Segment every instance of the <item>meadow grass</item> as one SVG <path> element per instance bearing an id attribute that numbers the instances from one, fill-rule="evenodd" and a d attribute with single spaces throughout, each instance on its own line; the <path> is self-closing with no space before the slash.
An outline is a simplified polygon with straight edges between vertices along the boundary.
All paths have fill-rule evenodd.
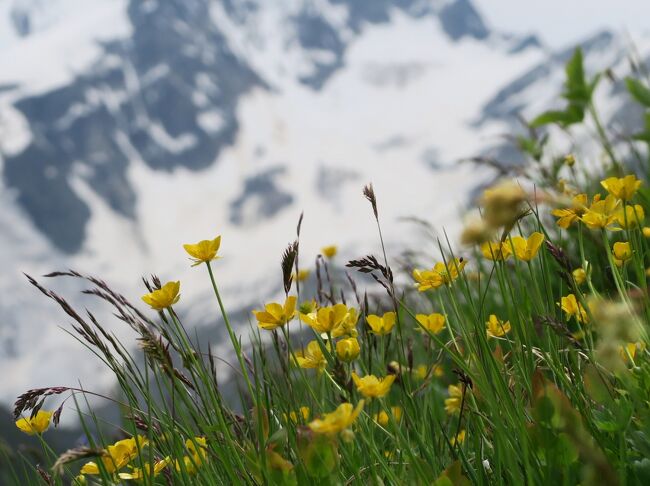
<path id="1" fill-rule="evenodd" d="M 122 423 L 106 425 L 87 403 L 92 390 L 64 387 L 29 390 L 14 405 L 17 425 L 40 440 L 43 449 L 38 464 L 14 451 L 0 449 L 5 461 L 0 477 L 3 483 L 112 484 L 135 481 L 151 484 L 302 484 L 325 485 L 372 484 L 650 484 L 650 363 L 648 359 L 650 228 L 644 226 L 645 213 L 650 209 L 649 164 L 632 145 L 650 141 L 647 126 L 626 145 L 609 140 L 591 98 L 600 77 L 586 78 L 579 49 L 567 65 L 566 109 L 542 114 L 530 123 L 531 136 L 518 139 L 531 161 L 525 176 L 498 181 L 479 198 L 480 216 L 467 223 L 458 246 L 439 240 L 440 261 L 409 265 L 408 285 L 398 285 L 381 233 L 381 203 L 370 184 L 363 189 L 383 252 L 346 262 L 347 273 L 336 262 L 336 247 L 324 248 L 313 269 L 300 264 L 300 231 L 282 255 L 281 277 L 286 298 L 251 314 L 251 346 L 244 346 L 230 323 L 215 274 L 221 237 L 184 246 L 212 289 L 221 324 L 226 328 L 236 358 L 231 365 L 240 407 L 235 408 L 216 377 L 216 358 L 207 344 L 196 342 L 177 314 L 179 283 L 144 280 L 150 312 L 143 312 L 101 280 L 74 271 L 53 273 L 46 277 L 83 279 L 92 286 L 87 292 L 104 300 L 123 323 L 138 334 L 138 352 L 111 336 L 90 312 L 78 313 L 66 300 L 30 276 L 29 281 L 67 313 L 74 323 L 72 334 L 116 375 L 120 396 L 102 397 L 120 407 Z M 574 155 L 551 157 L 536 127 L 552 124 L 568 132 L 590 119 L 605 155 L 600 175 Z M 53 453 L 44 437 L 65 406 L 76 409 L 89 443 L 61 454 Z M 649 110 L 650 89 L 632 78 L 626 82 L 631 96 Z M 317 282 L 314 295 L 307 295 L 302 281 L 310 277 Z"/>

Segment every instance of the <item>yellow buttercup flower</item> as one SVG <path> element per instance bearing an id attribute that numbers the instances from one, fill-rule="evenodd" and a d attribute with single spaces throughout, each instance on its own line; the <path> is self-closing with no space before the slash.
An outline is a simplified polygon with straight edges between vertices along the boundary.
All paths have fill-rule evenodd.
<path id="1" fill-rule="evenodd" d="M 353 361 L 358 358 L 360 352 L 360 348 L 359 343 L 356 337 L 348 337 L 350 338 L 340 339 L 336 344 L 336 349 L 337 355 L 340 360 L 345 362 L 349 362 Z"/>
<path id="2" fill-rule="evenodd" d="M 292 276 L 296 280 L 302 282 L 306 280 L 307 280 L 311 273 L 309 269 L 299 269 L 296 275 L 295 271 Z"/>
<path id="3" fill-rule="evenodd" d="M 261 329 L 270 330 L 274 330 L 284 325 L 295 317 L 296 296 L 288 296 L 285 301 L 284 305 L 277 303 L 270 303 L 265 305 L 265 311 L 259 311 L 256 310 L 252 311 L 258 321 L 258 325 Z"/>
<path id="4" fill-rule="evenodd" d="M 516 257 L 520 260 L 525 261 L 530 261 L 536 256 L 544 240 L 544 235 L 538 232 L 534 232 L 526 239 L 520 236 L 516 236 L 512 238 L 512 243 Z"/>
<path id="5" fill-rule="evenodd" d="M 578 268 L 572 271 L 572 274 L 576 285 L 581 285 L 586 281 L 587 275 L 585 270 L 581 267 Z"/>
<path id="6" fill-rule="evenodd" d="M 300 352 L 294 354 L 294 360 L 299 367 L 309 369 L 316 369 L 321 372 L 327 365 L 327 360 L 318 342 L 314 340 L 309 342 L 307 346 Z M 327 347 L 329 348 L 329 343 L 327 343 Z"/>
<path id="7" fill-rule="evenodd" d="M 49 428 L 53 412 L 43 410 L 39 410 L 34 417 L 19 418 L 15 423 L 16 427 L 26 434 L 30 435 L 41 434 Z"/>
<path id="8" fill-rule="evenodd" d="M 636 357 L 637 351 L 644 351 L 646 347 L 645 343 L 641 342 L 633 342 L 631 343 L 627 343 L 623 346 L 619 346 L 619 353 L 623 361 L 627 362 L 631 358 L 633 361 Z"/>
<path id="9" fill-rule="evenodd" d="M 587 323 L 589 320 L 588 315 L 586 311 L 582 305 L 577 300 L 574 294 L 570 294 L 565 297 L 562 297 L 560 303 L 558 303 L 563 311 L 565 312 L 567 319 L 574 317 L 581 323 Z"/>
<path id="10" fill-rule="evenodd" d="M 332 337 L 342 337 L 340 336 L 356 337 L 358 334 L 356 327 L 357 322 L 359 318 L 356 308 L 349 308 L 347 314 L 339 324 L 337 324 L 331 332 Z"/>
<path id="11" fill-rule="evenodd" d="M 444 370 L 442 366 L 438 365 L 428 366 L 424 364 L 419 364 L 414 370 L 414 376 L 419 379 L 424 379 L 428 376 L 441 377 L 444 375 Z"/>
<path id="12" fill-rule="evenodd" d="M 144 437 L 138 436 L 119 441 L 107 447 L 106 454 L 101 459 L 103 466 L 108 473 L 112 473 L 119 470 L 128 464 L 138 455 L 138 451 L 148 444 L 148 440 Z M 100 469 L 97 463 L 91 461 L 87 463 L 81 468 L 80 473 L 90 475 L 96 475 L 100 474 Z"/>
<path id="13" fill-rule="evenodd" d="M 388 425 L 390 418 L 388 413 L 382 410 L 377 414 L 373 414 L 373 421 L 382 426 L 385 427 Z M 400 421 L 403 413 L 403 409 L 398 406 L 394 406 L 390 408 L 390 414 L 396 422 Z"/>
<path id="14" fill-rule="evenodd" d="M 459 432 L 456 436 L 451 438 L 450 441 L 452 446 L 454 446 L 457 444 L 462 444 L 464 441 L 466 437 L 466 432 L 464 429 L 460 431 Z"/>
<path id="15" fill-rule="evenodd" d="M 499 319 L 495 314 L 491 314 L 488 321 L 486 323 L 486 330 L 488 338 L 495 337 L 501 337 L 510 332 L 511 326 L 509 321 L 503 321 Z"/>
<path id="16" fill-rule="evenodd" d="M 205 437 L 196 437 L 193 439 L 187 439 L 185 444 L 188 454 L 183 457 L 183 465 L 188 474 L 193 475 L 197 473 L 197 468 L 207 461 L 207 442 Z M 178 459 L 175 463 L 176 470 L 181 471 L 182 467 Z"/>
<path id="17" fill-rule="evenodd" d="M 512 254 L 510 243 L 505 241 L 495 241 L 491 242 L 487 242 L 482 244 L 480 248 L 482 253 L 485 258 L 494 261 L 504 261 L 511 256 L 511 252 Z"/>
<path id="18" fill-rule="evenodd" d="M 151 473 L 151 468 L 149 464 L 145 464 L 144 470 L 141 468 L 135 468 L 129 473 L 119 473 L 118 476 L 120 479 L 127 480 L 140 480 L 151 477 L 155 477 L 171 463 L 172 459 L 168 456 L 161 460 L 156 462 L 153 467 L 153 476 Z"/>
<path id="19" fill-rule="evenodd" d="M 413 277 L 415 280 L 418 291 L 423 292 L 429 289 L 435 289 L 443 285 L 448 285 L 458 278 L 459 274 L 463 269 L 466 264 L 466 260 L 457 258 L 445 264 L 444 262 L 437 262 L 431 270 L 413 270 Z"/>
<path id="20" fill-rule="evenodd" d="M 366 398 L 380 398 L 385 396 L 389 391 L 397 375 L 389 375 L 383 378 L 379 378 L 374 375 L 367 375 L 363 377 L 359 377 L 354 371 L 351 375 L 358 391 Z"/>
<path id="21" fill-rule="evenodd" d="M 611 228 L 617 221 L 617 212 L 619 208 L 620 201 L 610 194 L 603 200 L 599 200 L 593 203 L 581 217 L 581 221 L 588 227 L 592 229 Z"/>
<path id="22" fill-rule="evenodd" d="M 577 221 L 587 211 L 588 198 L 586 194 L 579 194 L 573 197 L 571 206 L 572 207 L 554 210 L 550 213 L 558 218 L 557 223 L 558 226 L 564 229 L 569 228 L 573 222 Z"/>
<path id="23" fill-rule="evenodd" d="M 422 314 L 417 314 L 416 317 L 417 322 L 422 326 L 415 329 L 422 332 L 428 331 L 434 334 L 439 334 L 445 327 L 445 316 L 439 313 L 433 313 L 428 315 Z"/>
<path id="24" fill-rule="evenodd" d="M 355 408 L 351 403 L 344 403 L 338 406 L 335 411 L 325 414 L 322 419 L 317 419 L 312 421 L 308 425 L 313 432 L 321 434 L 334 435 L 350 427 L 358 417 L 364 405 L 364 400 L 360 400 Z"/>
<path id="25" fill-rule="evenodd" d="M 624 263 L 625 263 L 632 258 L 632 250 L 629 242 L 616 242 L 613 246 L 613 258 L 615 263 L 618 267 L 622 267 Z"/>
<path id="26" fill-rule="evenodd" d="M 367 322 L 371 329 L 371 332 L 377 335 L 386 335 L 390 333 L 396 322 L 396 312 L 385 312 L 382 317 L 372 314 L 366 317 Z"/>
<path id="27" fill-rule="evenodd" d="M 645 238 L 650 238 L 650 227 L 643 227 L 642 232 Z"/>
<path id="28" fill-rule="evenodd" d="M 300 319 L 313 329 L 316 333 L 329 333 L 344 322 L 348 318 L 349 310 L 345 304 L 335 304 L 337 305 L 324 307 L 320 308 L 314 312 L 306 314 L 300 313 Z"/>
<path id="29" fill-rule="evenodd" d="M 220 258 L 217 254 L 220 246 L 221 236 L 217 236 L 214 240 L 202 240 L 195 244 L 184 244 L 183 247 L 190 256 L 193 262 L 192 266 L 196 266 L 202 263 L 207 263 L 213 260 Z"/>
<path id="30" fill-rule="evenodd" d="M 310 408 L 305 406 L 301 406 L 298 411 L 291 411 L 287 417 L 287 414 L 283 414 L 285 421 L 289 421 L 289 420 L 295 424 L 299 423 L 301 421 L 305 421 L 309 419 L 311 413 Z"/>
<path id="31" fill-rule="evenodd" d="M 463 390 L 462 385 L 458 384 L 459 385 L 449 385 L 448 388 L 449 398 L 445 399 L 445 411 L 450 415 L 459 413 L 461 406 L 463 394 Z"/>
<path id="32" fill-rule="evenodd" d="M 143 301 L 154 309 L 160 311 L 169 307 L 178 302 L 180 298 L 180 281 L 170 281 L 165 284 L 159 289 L 140 297 Z"/>
<path id="33" fill-rule="evenodd" d="M 619 199 L 626 201 L 630 200 L 634 195 L 643 182 L 638 180 L 635 175 L 629 175 L 622 178 L 612 177 L 606 179 L 601 182 L 602 187 L 609 192 L 609 194 Z"/>
<path id="34" fill-rule="evenodd" d="M 644 223 L 645 213 L 643 207 L 637 204 L 638 205 L 627 205 L 617 211 L 615 217 L 618 224 L 625 229 L 632 229 L 637 227 Z"/>
<path id="35" fill-rule="evenodd" d="M 326 246 L 321 249 L 321 253 L 327 258 L 330 259 L 334 257 L 337 253 L 339 248 L 335 245 L 328 245 L 330 246 Z"/>

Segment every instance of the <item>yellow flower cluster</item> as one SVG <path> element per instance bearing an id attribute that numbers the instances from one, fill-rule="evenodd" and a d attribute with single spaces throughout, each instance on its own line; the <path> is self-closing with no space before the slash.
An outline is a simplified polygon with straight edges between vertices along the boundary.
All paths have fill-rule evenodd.
<path id="1" fill-rule="evenodd" d="M 444 285 L 448 285 L 458 278 L 466 264 L 465 260 L 461 258 L 455 258 L 448 263 L 440 262 L 436 263 L 431 270 L 421 270 L 417 269 L 413 270 L 413 277 L 416 282 L 417 291 L 423 292 L 430 289 L 436 289 Z"/>

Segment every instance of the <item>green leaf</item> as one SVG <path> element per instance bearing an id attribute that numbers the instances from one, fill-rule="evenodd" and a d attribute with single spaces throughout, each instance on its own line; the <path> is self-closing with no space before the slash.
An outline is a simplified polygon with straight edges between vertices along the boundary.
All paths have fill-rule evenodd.
<path id="1" fill-rule="evenodd" d="M 543 113 L 531 121 L 530 125 L 535 128 L 545 125 L 549 124 L 556 123 L 563 125 L 567 124 L 570 120 L 570 116 L 564 111 L 555 111 L 551 110 Z"/>
<path id="2" fill-rule="evenodd" d="M 639 80 L 629 77 L 625 79 L 626 85 L 628 91 L 635 100 L 639 103 L 645 106 L 650 108 L 650 89 L 644 86 Z"/>

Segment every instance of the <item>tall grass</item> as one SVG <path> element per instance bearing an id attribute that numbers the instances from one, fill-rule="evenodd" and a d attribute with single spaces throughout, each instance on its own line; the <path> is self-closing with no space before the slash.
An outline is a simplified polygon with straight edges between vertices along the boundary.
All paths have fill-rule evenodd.
<path id="1" fill-rule="evenodd" d="M 305 293 L 298 238 L 283 254 L 281 278 L 287 298 L 251 315 L 251 346 L 244 346 L 232 326 L 213 271 L 221 238 L 186 246 L 214 293 L 215 303 L 237 359 L 231 364 L 241 411 L 236 412 L 216 377 L 216 359 L 208 345 L 193 338 L 175 311 L 177 286 L 145 279 L 151 311 L 145 313 L 99 279 L 71 271 L 51 274 L 46 277 L 83 279 L 91 285 L 87 292 L 104 300 L 122 322 L 137 332 L 139 351 L 115 339 L 90 312 L 79 313 L 63 298 L 30 276 L 30 282 L 74 319 L 73 335 L 115 374 L 121 395 L 105 398 L 120 407 L 122 423 L 108 425 L 87 405 L 91 390 L 62 387 L 29 390 L 16 401 L 15 418 L 38 419 L 38 412 L 59 407 L 51 418 L 56 423 L 63 405 L 76 410 L 89 444 L 57 456 L 49 448 L 36 422 L 31 430 L 43 443 L 40 465 L 9 450 L 0 482 L 111 484 L 138 480 L 150 484 L 555 484 L 650 484 L 650 363 L 647 349 L 650 309 L 647 282 L 650 260 L 649 229 L 642 225 L 649 208 L 648 161 L 625 148 L 649 141 L 645 129 L 622 145 L 609 139 L 591 98 L 600 78 L 586 79 L 579 49 L 567 65 L 566 110 L 545 113 L 531 123 L 531 137 L 518 140 L 532 161 L 525 177 L 497 183 L 478 200 L 481 217 L 465 227 L 462 247 L 439 240 L 440 260 L 409 268 L 414 285 L 398 286 L 387 251 L 347 262 L 348 271 L 332 271 L 334 247 L 327 249 L 311 271 L 318 288 L 313 296 Z M 586 122 L 595 124 L 606 159 L 598 175 L 578 157 L 551 157 L 535 128 L 553 123 L 567 131 Z M 383 250 L 381 200 L 369 185 L 364 190 Z M 650 89 L 632 78 L 626 82 L 632 97 L 650 109 Z M 629 153 L 639 156 L 633 165 L 626 158 Z"/>

